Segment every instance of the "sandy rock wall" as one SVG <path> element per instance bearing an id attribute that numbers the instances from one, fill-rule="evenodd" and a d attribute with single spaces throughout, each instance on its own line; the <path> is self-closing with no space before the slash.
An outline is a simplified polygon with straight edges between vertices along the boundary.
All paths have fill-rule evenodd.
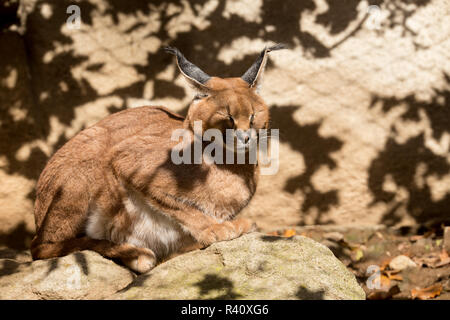
<path id="1" fill-rule="evenodd" d="M 3 244 L 15 234 L 21 241 L 30 237 L 33 227 L 32 209 L 35 183 L 49 156 L 76 133 L 114 111 L 146 104 L 164 105 L 177 112 L 185 112 L 194 93 L 187 85 L 175 67 L 173 57 L 159 50 L 165 45 L 177 46 L 191 60 L 212 76 L 239 76 L 248 68 L 265 45 L 277 42 L 287 43 L 291 49 L 272 53 L 266 72 L 262 95 L 271 108 L 271 127 L 280 129 L 280 166 L 277 175 L 262 177 L 257 195 L 244 213 L 266 230 L 280 226 L 301 224 L 407 224 L 427 222 L 448 217 L 450 204 L 450 4 L 445 0 L 380 0 L 362 1 L 308 0 L 304 1 L 246 0 L 145 1 L 131 0 L 48 1 L 26 0 L 20 3 L 19 15 L 23 25 L 23 36 L 14 31 L 4 31 L 0 37 L 0 125 L 0 239 Z M 75 2 L 80 8 L 81 25 L 78 30 L 68 23 L 67 7 Z M 377 5 L 380 10 L 370 11 L 368 5 Z"/>

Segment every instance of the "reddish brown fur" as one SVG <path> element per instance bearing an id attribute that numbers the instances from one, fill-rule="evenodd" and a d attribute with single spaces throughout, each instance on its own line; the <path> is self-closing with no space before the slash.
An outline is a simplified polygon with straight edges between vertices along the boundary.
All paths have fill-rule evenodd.
<path id="1" fill-rule="evenodd" d="M 209 96 L 193 103 L 190 108 L 186 120 L 162 107 L 143 107 L 126 110 L 109 116 L 91 127 L 82 131 L 68 142 L 51 158 L 38 181 L 35 208 L 36 235 L 32 242 L 31 251 L 34 259 L 43 259 L 65 255 L 75 251 L 89 249 L 111 258 L 119 258 L 136 271 L 145 271 L 149 269 L 139 265 L 142 258 L 163 260 L 148 248 L 139 248 L 125 242 L 126 236 L 133 231 L 134 222 L 123 202 L 130 197 L 130 190 L 143 197 L 146 201 L 176 222 L 179 228 L 187 231 L 176 250 L 181 251 L 200 246 L 205 246 L 217 241 L 235 238 L 251 229 L 253 223 L 244 219 L 231 220 L 249 202 L 255 191 L 258 179 L 258 166 L 253 164 L 237 165 L 174 165 L 170 158 L 170 151 L 177 142 L 171 140 L 172 130 L 191 127 L 194 120 L 203 120 L 204 129 L 215 128 L 224 129 L 230 127 L 228 112 L 235 118 L 235 128 L 248 129 L 250 125 L 249 116 L 255 113 L 254 129 L 267 128 L 269 110 L 262 100 L 248 84 L 239 78 L 211 78 L 206 85 Z M 92 239 L 84 236 L 89 215 L 99 211 L 105 216 L 105 228 L 108 234 L 107 239 Z M 216 215 L 207 214 L 200 208 L 212 206 Z"/>

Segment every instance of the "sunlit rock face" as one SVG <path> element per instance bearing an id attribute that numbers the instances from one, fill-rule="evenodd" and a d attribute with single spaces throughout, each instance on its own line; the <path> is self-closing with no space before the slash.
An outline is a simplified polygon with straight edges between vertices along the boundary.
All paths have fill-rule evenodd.
<path id="1" fill-rule="evenodd" d="M 12 300 L 16 299 L 33 300 L 84 299 L 102 299 L 114 294 L 128 285 L 133 281 L 134 275 L 127 269 L 122 267 L 92 251 L 81 251 L 61 258 L 33 261 L 22 261 L 15 256 L 5 259 L 0 258 L 0 300 Z"/>
<path id="2" fill-rule="evenodd" d="M 365 293 L 356 280 L 355 276 L 339 261 L 327 247 L 306 237 L 296 236 L 289 238 L 270 236 L 258 233 L 251 233 L 230 241 L 218 242 L 203 250 L 196 250 L 176 257 L 158 265 L 148 273 L 136 275 L 127 269 L 91 251 L 80 251 L 61 258 L 32 261 L 19 251 L 4 258 L 0 255 L 0 299 L 136 299 L 248 299 L 252 300 L 267 299 L 331 300 L 346 299 L 365 299 Z"/>
<path id="3" fill-rule="evenodd" d="M 244 213 L 266 230 L 286 225 L 328 223 L 343 224 L 371 224 L 382 223 L 393 225 L 429 222 L 447 217 L 450 204 L 450 104 L 449 99 L 450 77 L 450 5 L 444 0 L 401 1 L 375 1 L 379 9 L 369 8 L 368 1 L 347 1 L 343 3 L 327 0 L 288 1 L 262 0 L 258 1 L 206 0 L 173 2 L 157 1 L 79 1 L 80 23 L 78 29 L 67 10 L 72 1 L 41 1 L 23 0 L 20 7 L 23 36 L 13 29 L 0 35 L 0 113 L 0 233 L 2 243 L 26 248 L 33 231 L 32 209 L 35 183 L 48 158 L 65 142 L 78 132 L 113 112 L 142 105 L 162 105 L 184 114 L 194 94 L 176 69 L 173 58 L 160 50 L 163 45 L 175 46 L 210 75 L 226 77 L 242 75 L 265 45 L 281 41 L 291 48 L 271 54 L 261 93 L 271 110 L 271 127 L 280 129 L 280 163 L 277 175 L 262 177 L 255 197 Z"/>

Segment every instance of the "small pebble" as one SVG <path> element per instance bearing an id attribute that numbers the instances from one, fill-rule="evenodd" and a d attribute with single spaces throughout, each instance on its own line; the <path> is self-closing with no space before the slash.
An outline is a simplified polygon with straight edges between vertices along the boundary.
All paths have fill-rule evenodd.
<path id="1" fill-rule="evenodd" d="M 327 239 L 333 241 L 338 242 L 344 239 L 344 235 L 338 232 L 328 232 L 330 233 L 326 233 L 323 235 L 325 239 Z"/>
<path id="2" fill-rule="evenodd" d="M 417 264 L 408 257 L 404 255 L 399 255 L 391 260 L 389 264 L 389 267 L 394 270 L 403 270 L 407 268 L 412 268 L 417 267 Z"/>

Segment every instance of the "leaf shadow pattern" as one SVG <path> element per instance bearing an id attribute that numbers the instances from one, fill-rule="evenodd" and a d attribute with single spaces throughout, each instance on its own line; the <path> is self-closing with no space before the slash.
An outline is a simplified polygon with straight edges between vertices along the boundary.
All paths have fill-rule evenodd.
<path id="1" fill-rule="evenodd" d="M 81 251 L 82 252 L 75 252 L 73 253 L 74 259 L 75 260 L 73 265 L 78 266 L 79 270 L 83 272 L 85 276 L 89 275 L 89 263 L 86 258 L 85 253 Z M 60 267 L 60 262 L 58 258 L 48 259 L 48 268 L 46 273 L 46 277 L 47 276 L 51 273 L 56 270 Z"/>
<path id="2" fill-rule="evenodd" d="M 82 270 L 85 275 L 88 275 L 89 273 L 89 265 L 84 253 L 82 252 L 74 252 L 75 260 L 78 265 Z"/>
<path id="3" fill-rule="evenodd" d="M 19 8 L 19 2 L 17 1 L 3 1 L 0 5 L 0 30 L 8 28 L 14 25 L 18 25 L 20 23 L 19 18 L 16 14 Z"/>
<path id="4" fill-rule="evenodd" d="M 337 165 L 335 160 L 331 158 L 330 154 L 341 149 L 343 142 L 339 139 L 335 137 L 323 137 L 318 133 L 322 122 L 304 125 L 300 125 L 294 118 L 294 113 L 301 107 L 293 106 L 283 106 L 270 108 L 271 127 L 276 128 L 280 128 L 280 141 L 285 142 L 294 150 L 300 152 L 304 158 L 305 170 L 301 175 L 290 177 L 286 183 L 284 189 L 288 192 L 292 194 L 299 190 L 304 194 L 305 199 L 302 205 L 301 211 L 302 215 L 308 214 L 315 210 L 319 213 L 314 219 L 314 222 L 324 224 L 333 222 L 330 220 L 325 220 L 323 216 L 332 206 L 339 204 L 338 191 L 336 189 L 324 192 L 316 189 L 312 182 L 312 177 L 322 166 L 326 166 L 331 170 L 335 169 Z"/>
<path id="5" fill-rule="evenodd" d="M 324 300 L 325 292 L 325 291 L 321 289 L 317 291 L 310 290 L 302 286 L 300 286 L 295 294 L 296 297 L 301 300 Z"/>
<path id="6" fill-rule="evenodd" d="M 0 260 L 1 264 L 0 269 L 0 277 L 10 275 L 15 273 L 18 271 L 21 264 L 30 264 L 30 261 L 20 261 L 16 260 L 19 255 L 16 251 L 9 249 L 0 249 Z M 81 272 L 83 272 L 86 276 L 89 275 L 89 263 L 87 260 L 84 252 L 74 252 L 74 260 L 75 260 L 73 265 L 77 266 Z M 61 267 L 60 262 L 58 258 L 47 259 L 47 270 L 44 276 L 49 276 L 49 275 L 60 267 Z"/>
<path id="7" fill-rule="evenodd" d="M 264 235 L 260 237 L 261 240 L 267 242 L 271 242 L 286 241 L 290 241 L 294 238 L 292 237 L 286 237 L 276 236 L 268 235 Z"/>
<path id="8" fill-rule="evenodd" d="M 172 97 L 181 99 L 186 96 L 184 88 L 169 80 L 157 79 L 156 75 L 165 70 L 167 66 L 173 64 L 173 57 L 159 51 L 147 52 L 147 65 L 131 65 L 141 77 L 131 85 L 115 89 L 107 94 L 100 94 L 84 77 L 78 78 L 74 77 L 71 70 L 82 67 L 91 72 L 101 72 L 103 65 L 97 62 L 89 65 L 89 56 L 78 53 L 70 46 L 74 44 L 73 38 L 60 30 L 68 18 L 66 8 L 73 3 L 67 0 L 40 0 L 26 18 L 26 31 L 23 37 L 29 66 L 30 80 L 35 110 L 30 115 L 31 119 L 14 121 L 16 128 L 11 128 L 13 132 L 23 132 L 30 121 L 39 124 L 38 130 L 44 138 L 49 136 L 51 132 L 50 118 L 55 117 L 63 125 L 70 125 L 75 116 L 76 107 L 106 96 L 119 96 L 124 101 L 120 107 L 112 106 L 108 109 L 111 112 L 127 108 L 126 100 L 131 97 L 142 97 L 148 80 L 154 80 L 154 98 Z M 261 39 L 265 41 L 281 42 L 294 46 L 298 44 L 315 59 L 331 56 L 331 50 L 316 37 L 307 31 L 301 30 L 300 23 L 303 13 L 317 9 L 313 0 L 300 1 L 288 0 L 281 3 L 275 0 L 263 0 L 261 8 L 261 19 L 257 22 L 249 21 L 235 14 L 224 16 L 228 1 L 221 1 L 207 17 L 207 21 L 211 22 L 206 28 L 199 28 L 193 24 L 186 31 L 182 30 L 174 35 L 170 32 L 171 23 L 184 11 L 191 10 L 197 18 L 202 14 L 200 9 L 206 4 L 207 0 L 196 0 L 188 2 L 173 0 L 169 1 L 111 0 L 103 12 L 103 16 L 110 16 L 114 24 L 119 24 L 121 16 L 148 15 L 157 11 L 161 14 L 158 19 L 152 16 L 147 23 L 151 25 L 160 25 L 156 32 L 149 32 L 143 39 L 154 37 L 161 41 L 161 46 L 166 45 L 176 46 L 192 61 L 197 62 L 207 73 L 224 77 L 239 76 L 251 65 L 255 58 L 253 53 L 226 63 L 217 59 L 220 51 L 244 35 L 251 39 Z M 316 23 L 330 29 L 330 35 L 344 32 L 357 17 L 357 7 L 359 2 L 355 0 L 345 1 L 327 0 L 328 10 L 316 16 Z M 13 173 L 28 167 L 33 163 L 39 163 L 39 170 L 34 169 L 21 173 L 28 177 L 36 180 L 47 158 L 40 148 L 34 147 L 29 157 L 23 161 L 17 161 L 14 156 L 20 147 L 36 138 L 36 133 L 12 142 L 13 148 L 6 153 L 10 166 L 9 172 Z M 85 0 L 76 2 L 82 13 L 82 21 L 84 25 L 93 26 L 93 22 L 101 11 L 98 3 Z M 143 26 L 143 22 L 137 22 L 123 31 L 129 34 Z M 68 140 L 62 132 L 58 138 L 53 149 L 57 149 Z M 41 14 L 44 5 L 51 5 L 53 14 L 45 17 Z M 55 46 L 68 46 L 68 50 L 60 50 Z M 377 0 L 369 3 L 379 5 L 383 1 Z M 54 88 L 60 88 L 63 81 L 65 87 L 59 91 Z M 428 1 L 422 0 L 419 5 L 425 5 Z M 177 10 L 167 10 L 176 6 Z M 2 78 L 7 76 L 1 73 Z"/>
<path id="9" fill-rule="evenodd" d="M 15 273 L 18 271 L 20 264 L 20 263 L 12 259 L 2 259 L 1 262 L 2 264 L 0 270 L 0 277 L 5 276 L 7 276 Z"/>
<path id="10" fill-rule="evenodd" d="M 17 261 L 18 258 L 23 258 L 24 252 L 22 251 L 28 249 L 30 243 L 33 235 L 26 227 L 24 222 L 21 222 L 11 230 L 7 232 L 0 232 L 0 259 L 2 262 L 0 269 L 0 277 L 8 275 L 15 273 L 18 269 L 21 262 Z"/>
<path id="11" fill-rule="evenodd" d="M 0 246 L 5 246 L 10 249 L 17 250 L 24 250 L 28 248 L 32 238 L 34 234 L 28 230 L 24 222 L 17 224 L 13 229 L 6 232 L 0 232 Z"/>
<path id="12" fill-rule="evenodd" d="M 427 142 L 431 137 L 436 141 L 441 141 L 445 134 L 450 134 L 450 87 L 450 75 L 443 73 L 447 89 L 434 89 L 434 95 L 428 103 L 417 99 L 413 93 L 402 99 L 376 96 L 372 99 L 371 107 L 381 103 L 382 111 L 386 113 L 398 106 L 406 106 L 406 110 L 400 117 L 401 121 L 418 122 L 425 118 L 431 130 L 430 137 L 423 131 L 403 142 L 398 142 L 397 137 L 399 133 L 395 126 L 391 126 L 391 132 L 383 148 L 373 160 L 369 168 L 368 186 L 374 197 L 372 204 L 385 203 L 389 204 L 389 209 L 385 212 L 381 222 L 389 225 L 393 225 L 401 220 L 402 214 L 399 209 L 405 208 L 410 215 L 419 223 L 431 224 L 442 222 L 449 222 L 450 195 L 449 188 L 444 190 L 444 194 L 439 197 L 434 196 L 432 188 L 427 181 L 431 179 L 441 180 L 450 173 L 450 163 L 448 155 L 448 150 L 441 155 L 431 150 Z M 384 184 L 387 179 L 391 179 L 395 184 L 395 190 L 384 190 Z M 406 190 L 408 195 L 405 199 L 397 199 L 400 189 Z"/>
<path id="13" fill-rule="evenodd" d="M 129 285 L 122 289 L 117 292 L 118 293 L 124 293 L 133 288 L 139 288 L 144 286 L 145 285 L 145 281 L 151 277 L 151 275 L 147 273 L 148 274 L 143 274 L 137 275 Z M 121 264 L 119 263 L 121 262 L 117 261 L 118 264 Z"/>
<path id="14" fill-rule="evenodd" d="M 234 291 L 234 285 L 232 281 L 224 277 L 212 274 L 206 274 L 203 279 L 195 284 L 200 290 L 199 295 L 203 297 L 213 293 L 217 291 L 219 295 L 213 298 L 215 300 L 225 300 L 236 299 L 242 296 Z"/>
<path id="15" fill-rule="evenodd" d="M 59 260 L 57 259 L 52 259 L 48 261 L 48 270 L 47 268 L 46 276 L 47 276 L 54 271 L 58 269 L 59 265 Z"/>

